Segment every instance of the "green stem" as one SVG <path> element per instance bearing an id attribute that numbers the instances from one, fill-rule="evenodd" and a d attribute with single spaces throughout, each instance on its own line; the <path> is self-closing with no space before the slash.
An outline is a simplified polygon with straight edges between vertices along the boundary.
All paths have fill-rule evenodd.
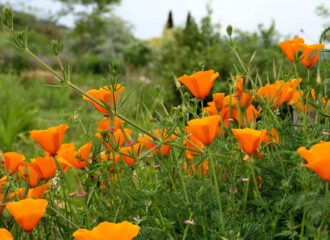
<path id="1" fill-rule="evenodd" d="M 320 227 L 320 228 L 322 231 L 327 221 L 327 217 L 328 213 L 327 207 L 329 195 L 329 182 L 326 182 L 325 185 L 325 193 L 323 205 L 323 215 Z"/>
<path id="2" fill-rule="evenodd" d="M 221 232 L 224 233 L 225 231 L 225 224 L 223 214 L 221 200 L 219 188 L 218 179 L 216 174 L 215 167 L 214 159 L 211 156 L 211 160 L 210 162 L 212 174 L 214 180 L 215 188 L 217 199 L 219 210 L 220 218 L 220 222 Z"/>
<path id="3" fill-rule="evenodd" d="M 299 77 L 296 63 L 294 62 L 293 66 L 294 64 L 295 75 L 297 79 Z"/>
<path id="4" fill-rule="evenodd" d="M 302 239 L 304 239 L 304 235 L 305 223 L 306 215 L 307 211 L 306 208 L 304 208 L 303 213 L 302 221 L 301 224 L 300 239 L 304 240 Z"/>

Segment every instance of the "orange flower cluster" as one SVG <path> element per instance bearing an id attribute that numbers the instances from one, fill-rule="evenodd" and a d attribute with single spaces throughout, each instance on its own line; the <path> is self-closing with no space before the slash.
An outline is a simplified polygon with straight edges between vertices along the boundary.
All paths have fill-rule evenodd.
<path id="1" fill-rule="evenodd" d="M 236 79 L 235 90 L 235 94 L 227 95 L 226 97 L 225 93 L 213 93 L 213 102 L 208 102 L 208 106 L 202 110 L 209 115 L 220 115 L 222 120 L 228 128 L 231 122 L 236 121 L 240 123 L 241 125 L 246 126 L 252 123 L 259 115 L 261 111 L 261 107 L 258 111 L 252 103 L 254 96 L 250 94 L 250 91 L 244 92 L 244 81 L 242 77 L 238 75 Z"/>
<path id="2" fill-rule="evenodd" d="M 64 135 L 68 128 L 68 125 L 60 125 L 55 127 L 51 127 L 45 130 L 34 130 L 30 132 L 31 139 L 38 143 L 45 151 L 45 156 L 33 158 L 27 161 L 24 155 L 16 152 L 5 152 L 3 155 L 3 165 L 6 170 L 8 175 L 12 175 L 13 179 L 19 180 L 22 179 L 28 183 L 29 187 L 20 187 L 11 192 L 4 193 L 4 185 L 7 184 L 7 176 L 0 178 L 0 198 L 3 203 L 6 203 L 6 209 L 12 214 L 19 225 L 27 232 L 32 231 L 42 217 L 45 212 L 48 202 L 42 199 L 47 191 L 51 184 L 48 180 L 54 177 L 57 170 L 56 160 L 65 171 L 70 167 L 78 169 L 84 168 L 87 165 L 92 145 L 91 143 L 87 143 L 76 152 L 73 144 L 62 144 Z M 14 198 L 22 200 L 15 202 L 9 202 Z"/>
<path id="3" fill-rule="evenodd" d="M 254 99 L 260 101 L 263 96 L 267 101 L 272 102 L 273 107 L 279 107 L 283 102 L 287 102 L 291 100 L 301 79 L 293 79 L 286 83 L 279 81 L 272 85 L 267 85 L 263 88 L 261 87 L 256 95 L 251 94 L 252 91 L 244 91 L 244 79 L 238 74 L 235 83 L 235 94 L 227 95 L 224 93 L 213 93 L 213 102 L 208 102 L 207 106 L 203 110 L 208 116 L 191 120 L 187 123 L 187 131 L 188 135 L 185 144 L 186 148 L 185 157 L 189 162 L 197 155 L 199 151 L 204 149 L 206 145 L 210 145 L 220 133 L 224 134 L 225 132 L 221 126 L 222 121 L 228 128 L 231 122 L 236 121 L 242 126 L 250 126 L 257 118 L 261 112 L 261 108 L 257 109 L 252 103 Z M 262 142 L 279 142 L 279 138 L 275 129 L 268 130 L 257 130 L 249 128 L 243 129 L 231 129 L 242 149 L 246 154 L 251 155 L 258 151 Z M 208 95 L 201 95 L 195 90 L 200 88 L 198 84 L 198 76 L 209 74 L 207 83 L 214 82 L 214 71 L 210 70 L 205 72 L 199 72 L 190 76 L 185 75 L 177 80 L 184 83 L 194 96 L 201 99 Z M 213 85 L 206 84 L 208 91 L 204 91 L 209 93 Z M 192 164 L 192 169 L 197 169 Z"/>
<path id="4" fill-rule="evenodd" d="M 155 154 L 158 154 L 162 156 L 170 154 L 171 146 L 165 144 L 161 146 L 157 146 L 153 139 L 153 138 L 146 134 L 145 133 L 143 137 L 139 137 L 138 140 L 143 146 L 150 150 Z M 165 141 L 168 142 L 172 141 L 176 139 L 176 136 L 173 134 L 172 133 L 169 137 L 166 130 L 164 129 L 155 129 L 153 132 L 156 136 Z"/>
<path id="5" fill-rule="evenodd" d="M 307 68 L 310 68 L 314 66 L 317 62 L 320 55 L 319 53 L 312 55 L 315 51 L 319 50 L 324 49 L 324 44 L 313 44 L 311 45 L 305 44 L 304 39 L 297 37 L 295 39 L 289 40 L 284 41 L 279 44 L 281 49 L 290 61 L 294 63 L 295 59 L 299 59 L 302 64 Z M 302 54 L 299 56 L 297 55 Z"/>
<path id="6" fill-rule="evenodd" d="M 45 151 L 45 156 L 33 158 L 28 162 L 23 155 L 15 152 L 8 152 L 4 153 L 4 165 L 7 170 L 9 175 L 12 175 L 17 172 L 18 177 L 29 182 L 29 185 L 33 187 L 37 186 L 41 180 L 50 180 L 55 174 L 57 169 L 56 162 L 57 160 L 65 171 L 68 167 L 79 169 L 83 168 L 87 165 L 92 145 L 90 142 L 81 147 L 78 151 L 75 151 L 75 146 L 72 144 L 62 144 L 64 134 L 69 127 L 66 125 L 60 125 L 55 127 L 51 127 L 45 130 L 34 130 L 30 132 L 31 139 L 38 143 Z M 36 194 L 30 194 L 37 196 L 43 195 L 42 193 Z"/>
<path id="7" fill-rule="evenodd" d="M 96 109 L 102 113 L 107 114 L 109 114 L 109 109 L 114 106 L 119 99 L 124 88 L 119 84 L 114 85 L 116 86 L 103 86 L 102 88 L 98 89 L 91 89 L 86 93 L 94 99 L 92 99 L 86 96 L 83 96 L 83 99 L 91 103 Z M 100 103 L 97 103 L 93 100 L 96 100 Z"/>
<path id="8" fill-rule="evenodd" d="M 297 104 L 299 99 L 296 98 L 297 90 L 299 83 L 303 80 L 299 78 L 297 79 L 292 79 L 287 82 L 285 82 L 281 80 L 279 80 L 272 84 L 267 84 L 264 86 L 259 88 L 257 93 L 257 97 L 260 102 L 263 98 L 266 102 L 270 103 L 273 108 L 279 108 L 283 103 L 287 102 L 291 104 Z"/>

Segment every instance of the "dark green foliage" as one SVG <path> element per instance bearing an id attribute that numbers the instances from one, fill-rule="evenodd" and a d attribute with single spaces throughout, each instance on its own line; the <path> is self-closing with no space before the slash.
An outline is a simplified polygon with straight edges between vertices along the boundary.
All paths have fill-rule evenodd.
<path id="1" fill-rule="evenodd" d="M 129 45 L 123 50 L 124 60 L 129 64 L 131 64 L 136 67 L 143 66 L 145 66 L 150 61 L 151 57 L 151 50 L 144 42 L 140 41 L 136 41 L 134 42 L 133 42 Z"/>
<path id="2" fill-rule="evenodd" d="M 174 27 L 174 23 L 172 13 L 172 11 L 169 11 L 168 18 L 166 25 L 167 30 L 168 29 L 172 29 Z"/>
<path id="3" fill-rule="evenodd" d="M 25 132 L 31 129 L 35 126 L 36 117 L 34 116 L 35 110 L 33 104 L 26 99 L 20 97 L 26 95 L 25 90 L 16 80 L 16 79 L 8 75 L 0 75 L 0 87 L 1 91 L 0 98 L 1 105 L 0 116 L 0 151 L 8 151 L 12 149 L 13 145 L 18 139 L 19 135 L 23 132 Z"/>

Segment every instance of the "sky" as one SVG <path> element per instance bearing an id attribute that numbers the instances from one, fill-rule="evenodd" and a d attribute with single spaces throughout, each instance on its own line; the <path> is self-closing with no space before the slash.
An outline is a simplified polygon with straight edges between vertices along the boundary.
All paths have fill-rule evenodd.
<path id="1" fill-rule="evenodd" d="M 213 13 L 212 18 L 214 23 L 220 23 L 224 32 L 228 24 L 245 31 L 252 31 L 256 30 L 259 23 L 263 23 L 267 27 L 275 20 L 277 30 L 282 34 L 284 39 L 287 36 L 299 35 L 305 39 L 307 43 L 317 42 L 320 34 L 324 28 L 326 20 L 316 16 L 315 11 L 316 6 L 323 4 L 330 9 L 329 0 L 122 0 L 121 4 L 114 9 L 115 14 L 128 21 L 133 27 L 133 31 L 136 37 L 142 39 L 146 39 L 161 35 L 169 10 L 173 11 L 174 21 L 175 25 L 183 25 L 189 10 L 197 22 L 207 13 L 206 6 L 208 4 L 212 7 Z M 53 12 L 60 9 L 61 5 L 57 2 L 53 0 L 0 0 L 0 3 L 8 2 L 17 8 L 25 8 L 26 4 L 38 8 L 37 12 L 42 16 L 46 16 L 49 12 Z M 72 26 L 74 23 L 74 19 L 71 15 L 59 21 L 65 25 Z"/>

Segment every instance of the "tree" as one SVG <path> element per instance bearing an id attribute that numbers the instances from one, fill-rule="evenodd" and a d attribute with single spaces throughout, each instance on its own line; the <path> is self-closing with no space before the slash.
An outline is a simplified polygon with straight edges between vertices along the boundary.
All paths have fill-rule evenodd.
<path id="1" fill-rule="evenodd" d="M 71 7 L 77 4 L 79 4 L 90 7 L 93 7 L 94 10 L 97 9 L 100 11 L 104 11 L 110 6 L 114 4 L 119 4 L 121 0 L 57 0 Z"/>
<path id="2" fill-rule="evenodd" d="M 168 18 L 166 26 L 167 29 L 172 29 L 174 26 L 173 18 L 172 13 L 172 11 L 169 11 Z"/>

